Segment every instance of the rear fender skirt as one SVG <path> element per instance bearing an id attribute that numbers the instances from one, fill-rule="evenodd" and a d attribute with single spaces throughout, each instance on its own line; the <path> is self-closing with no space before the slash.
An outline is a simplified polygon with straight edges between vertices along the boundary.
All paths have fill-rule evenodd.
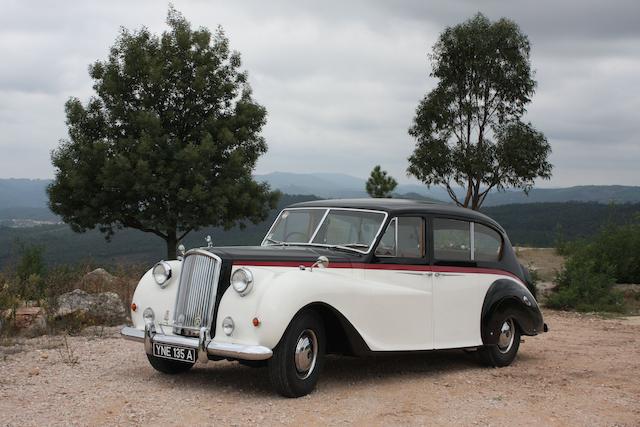
<path id="1" fill-rule="evenodd" d="M 502 316 L 508 313 L 512 315 L 522 334 L 532 336 L 545 331 L 545 327 L 542 314 L 535 299 L 529 290 L 521 284 L 509 279 L 498 279 L 490 286 L 485 296 L 481 314 L 481 330 L 482 340 L 485 345 L 496 345 L 499 339 Z"/>

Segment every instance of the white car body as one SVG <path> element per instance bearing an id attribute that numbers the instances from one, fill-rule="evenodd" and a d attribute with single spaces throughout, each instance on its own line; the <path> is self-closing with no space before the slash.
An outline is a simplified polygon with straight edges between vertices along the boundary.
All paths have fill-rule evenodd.
<path id="1" fill-rule="evenodd" d="M 175 353 L 185 362 L 227 359 L 244 361 L 269 361 L 283 344 L 285 336 L 301 313 L 313 312 L 326 329 L 326 351 L 359 355 L 365 354 L 462 348 L 501 348 L 506 355 L 513 346 L 513 335 L 535 335 L 547 329 L 534 297 L 528 289 L 526 272 L 518 264 L 506 234 L 494 221 L 474 211 L 412 201 L 367 199 L 356 200 L 308 202 L 283 210 L 259 247 L 209 247 L 187 251 L 183 260 L 163 261 L 143 276 L 134 294 L 131 314 L 133 326 L 122 329 L 123 337 L 143 342 L 150 360 Z M 342 231 L 359 236 L 357 242 L 335 244 Z M 314 335 L 298 342 L 295 358 L 311 346 Z M 300 231 L 285 232 L 303 217 L 309 218 Z M 305 242 L 290 242 L 294 235 Z M 279 232 L 286 241 L 275 240 Z"/>

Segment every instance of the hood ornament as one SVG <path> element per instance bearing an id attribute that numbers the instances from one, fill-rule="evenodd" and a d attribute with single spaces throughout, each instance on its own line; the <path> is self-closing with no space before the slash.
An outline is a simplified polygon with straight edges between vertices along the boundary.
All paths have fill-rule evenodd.
<path id="1" fill-rule="evenodd" d="M 213 244 L 212 239 L 210 235 L 207 235 L 205 239 L 205 240 L 207 244 L 207 248 L 212 248 L 213 246 Z"/>

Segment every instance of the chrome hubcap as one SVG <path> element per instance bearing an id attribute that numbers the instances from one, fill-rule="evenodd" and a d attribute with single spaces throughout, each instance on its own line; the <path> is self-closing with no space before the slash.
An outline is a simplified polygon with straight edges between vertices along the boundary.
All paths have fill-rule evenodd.
<path id="1" fill-rule="evenodd" d="M 296 346 L 294 359 L 297 374 L 300 379 L 306 379 L 312 373 L 316 363 L 318 347 L 316 334 L 311 329 L 306 329 L 299 335 Z"/>
<path id="2" fill-rule="evenodd" d="M 498 348 L 501 353 L 505 353 L 509 352 L 512 347 L 514 342 L 514 338 L 515 326 L 512 319 L 506 319 L 502 325 L 498 343 Z"/>

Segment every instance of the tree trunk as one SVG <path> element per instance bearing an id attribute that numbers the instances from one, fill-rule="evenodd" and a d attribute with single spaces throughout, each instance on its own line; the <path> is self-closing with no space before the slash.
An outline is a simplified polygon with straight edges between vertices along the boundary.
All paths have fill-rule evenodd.
<path id="1" fill-rule="evenodd" d="M 167 238 L 165 239 L 167 247 L 167 260 L 172 260 L 176 259 L 178 239 L 177 238 L 177 232 L 174 228 L 174 230 L 167 230 Z"/>

